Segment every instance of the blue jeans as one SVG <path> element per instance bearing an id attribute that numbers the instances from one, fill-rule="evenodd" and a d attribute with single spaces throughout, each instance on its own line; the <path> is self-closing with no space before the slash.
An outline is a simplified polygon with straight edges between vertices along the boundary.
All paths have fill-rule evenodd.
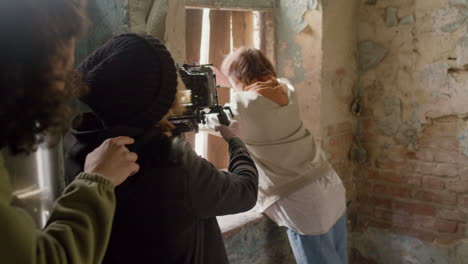
<path id="1" fill-rule="evenodd" d="M 346 214 L 344 214 L 327 233 L 319 235 L 302 235 L 288 228 L 287 231 L 288 236 L 297 264 L 348 264 L 347 243 L 347 235 Z"/>

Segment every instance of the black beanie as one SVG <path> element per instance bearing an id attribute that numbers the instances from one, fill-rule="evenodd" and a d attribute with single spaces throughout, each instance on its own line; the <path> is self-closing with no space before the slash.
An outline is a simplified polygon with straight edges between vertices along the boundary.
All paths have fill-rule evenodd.
<path id="1" fill-rule="evenodd" d="M 89 87 L 89 91 L 79 98 L 90 107 L 107 126 L 125 125 L 141 127 L 149 127 L 154 125 L 166 115 L 173 104 L 177 90 L 177 74 L 174 60 L 165 46 L 157 39 L 149 35 L 128 33 L 116 36 L 86 58 L 77 68 L 80 73 L 85 84 Z"/>

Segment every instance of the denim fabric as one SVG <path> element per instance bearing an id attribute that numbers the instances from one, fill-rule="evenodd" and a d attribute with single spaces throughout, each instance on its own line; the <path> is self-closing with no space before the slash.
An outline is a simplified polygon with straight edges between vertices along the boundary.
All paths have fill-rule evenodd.
<path id="1" fill-rule="evenodd" d="M 347 236 L 346 215 L 343 215 L 328 232 L 320 235 L 302 235 L 290 229 L 287 229 L 288 236 L 297 264 L 348 264 L 347 243 Z"/>

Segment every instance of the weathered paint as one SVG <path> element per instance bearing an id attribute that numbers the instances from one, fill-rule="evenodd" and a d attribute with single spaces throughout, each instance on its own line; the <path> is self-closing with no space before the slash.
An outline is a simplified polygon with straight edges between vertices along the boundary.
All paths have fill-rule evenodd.
<path id="1" fill-rule="evenodd" d="M 322 43 L 322 73 L 320 78 L 321 84 L 321 124 L 323 128 L 333 124 L 355 120 L 350 110 L 350 105 L 353 100 L 353 90 L 357 77 L 357 71 L 358 67 L 356 57 L 357 50 L 356 13 L 358 0 L 343 0 L 339 1 L 328 1 L 328 5 L 323 8 Z"/>
<path id="2" fill-rule="evenodd" d="M 359 43 L 358 50 L 358 58 L 359 66 L 360 70 L 366 70 L 376 66 L 384 59 L 388 52 L 388 50 L 377 43 L 370 41 L 364 41 Z"/>
<path id="3" fill-rule="evenodd" d="M 398 25 L 398 16 L 397 18 L 398 9 L 393 7 L 388 7 L 386 10 L 386 22 L 387 26 L 394 26 Z"/>
<path id="4" fill-rule="evenodd" d="M 373 41 L 388 52 L 381 60 L 378 55 L 371 55 L 370 49 L 359 49 L 359 56 L 368 56 L 376 62 L 373 66 L 359 72 L 359 85 L 364 110 L 360 124 L 359 135 L 369 154 L 369 160 L 357 169 L 358 195 L 370 198 L 362 202 L 358 210 L 358 222 L 364 223 L 351 235 L 352 245 L 370 263 L 468 263 L 467 252 L 468 236 L 465 230 L 466 222 L 466 180 L 464 168 L 468 154 L 468 127 L 462 128 L 468 114 L 468 76 L 466 66 L 468 62 L 468 39 L 467 0 L 379 0 L 373 6 L 361 1 L 358 13 L 358 43 Z M 399 25 L 395 25 L 394 16 L 390 28 L 386 21 L 388 7 L 398 8 Z M 448 218 L 448 223 L 455 224 L 443 231 L 433 226 L 433 222 L 444 222 Z M 446 200 L 417 196 L 427 191 L 434 195 L 445 196 Z M 425 206 L 436 211 L 429 217 L 419 210 Z M 414 218 L 413 223 L 404 220 Z"/>
<path id="5" fill-rule="evenodd" d="M 130 29 L 131 32 L 146 32 L 146 29 L 147 19 L 152 6 L 155 0 L 128 0 L 129 6 Z"/>
<path id="6" fill-rule="evenodd" d="M 414 24 L 415 22 L 415 17 L 412 15 L 408 15 L 410 16 L 406 16 L 402 18 L 401 19 L 399 22 L 400 25 L 405 25 Z"/>
<path id="7" fill-rule="evenodd" d="M 185 8 L 185 0 L 171 0 L 168 4 L 168 13 L 166 17 L 164 40 L 166 46 L 171 53 L 175 61 L 180 65 L 186 63 L 186 33 L 185 35 L 186 28 L 186 24 L 185 17 L 186 13 Z"/>
<path id="8" fill-rule="evenodd" d="M 91 25 L 86 33 L 78 42 L 76 54 L 76 62 L 79 63 L 89 54 L 107 41 L 113 36 L 130 31 L 129 30 L 128 7 L 125 1 L 117 0 L 91 0 L 88 4 L 88 15 Z"/>
<path id="9" fill-rule="evenodd" d="M 459 28 L 465 23 L 466 19 L 463 15 L 457 8 L 451 7 L 440 9 L 435 12 L 433 18 L 434 28 L 436 32 L 445 33 L 449 33 L 453 32 Z"/>
<path id="10" fill-rule="evenodd" d="M 146 29 L 146 33 L 147 33 L 159 39 L 164 40 L 165 33 L 166 29 L 166 18 L 168 10 L 168 0 L 155 0 L 149 13 L 147 20 Z"/>

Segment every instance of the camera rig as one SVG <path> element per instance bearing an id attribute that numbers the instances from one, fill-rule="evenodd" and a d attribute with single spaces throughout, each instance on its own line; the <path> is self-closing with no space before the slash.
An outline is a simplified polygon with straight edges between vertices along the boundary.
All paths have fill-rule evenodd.
<path id="1" fill-rule="evenodd" d="M 182 102 L 185 107 L 184 113 L 180 116 L 175 116 L 168 119 L 176 128 L 172 133 L 177 134 L 194 131 L 197 133 L 199 130 L 199 124 L 206 124 L 206 116 L 212 114 L 217 114 L 220 124 L 229 125 L 229 120 L 224 110 L 228 110 L 233 117 L 231 108 L 218 105 L 218 100 L 216 80 L 216 76 L 213 71 L 209 66 L 213 66 L 211 64 L 193 65 L 184 64 L 182 67 L 177 67 L 181 78 L 187 88 L 185 97 Z"/>

